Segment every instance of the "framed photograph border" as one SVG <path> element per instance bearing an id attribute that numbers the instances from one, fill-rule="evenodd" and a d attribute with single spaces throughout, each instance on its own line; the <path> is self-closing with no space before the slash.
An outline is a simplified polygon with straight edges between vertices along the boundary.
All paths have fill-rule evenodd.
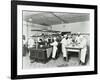
<path id="1" fill-rule="evenodd" d="M 47 77 L 51 77 L 66 76 L 71 76 L 80 75 L 84 75 L 97 74 L 97 6 L 95 5 L 90 5 L 76 4 L 72 4 L 56 3 L 41 2 L 25 1 L 11 1 L 11 78 L 14 79 L 18 79 L 33 78 L 38 78 Z M 65 7 L 73 8 L 77 8 L 90 9 L 94 9 L 94 28 L 95 26 L 94 31 L 94 51 L 95 55 L 94 56 L 94 71 L 90 71 L 74 72 L 69 72 L 57 73 L 41 74 L 33 74 L 29 75 L 31 74 L 23 75 L 17 75 L 17 5 L 31 5 L 42 6 L 57 7 L 63 7 L 67 8 Z"/>

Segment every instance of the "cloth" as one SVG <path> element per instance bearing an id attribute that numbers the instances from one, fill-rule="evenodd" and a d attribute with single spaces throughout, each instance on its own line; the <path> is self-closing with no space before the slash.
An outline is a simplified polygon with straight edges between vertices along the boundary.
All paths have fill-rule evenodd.
<path id="1" fill-rule="evenodd" d="M 85 47 L 81 50 L 81 54 L 80 58 L 81 62 L 85 63 L 86 54 L 87 50 L 87 47 Z"/>
<path id="2" fill-rule="evenodd" d="M 66 47 L 63 43 L 62 45 L 62 49 L 63 57 L 67 57 L 67 52 Z"/>
<path id="3" fill-rule="evenodd" d="M 49 58 L 51 54 L 52 50 L 52 48 L 47 48 L 49 49 L 46 49 L 47 54 L 47 58 Z"/>
<path id="4" fill-rule="evenodd" d="M 53 41 L 55 42 L 51 43 L 51 46 L 53 46 L 52 58 L 55 58 L 56 55 L 58 42 L 57 41 Z"/>

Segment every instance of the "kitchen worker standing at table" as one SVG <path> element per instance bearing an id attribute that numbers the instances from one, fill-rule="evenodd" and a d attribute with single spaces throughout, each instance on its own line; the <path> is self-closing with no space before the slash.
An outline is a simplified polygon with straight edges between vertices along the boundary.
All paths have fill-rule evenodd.
<path id="1" fill-rule="evenodd" d="M 62 46 L 62 50 L 64 61 L 68 61 L 67 53 L 66 49 L 67 43 L 67 35 L 66 33 L 63 37 L 63 39 L 61 41 Z"/>
<path id="2" fill-rule="evenodd" d="M 80 63 L 81 65 L 85 65 L 86 56 L 87 52 L 87 39 L 82 35 L 81 34 L 77 40 L 77 42 L 79 46 L 79 47 L 83 48 L 81 49 L 80 58 Z"/>
<path id="3" fill-rule="evenodd" d="M 81 51 L 80 62 L 82 65 L 85 65 L 86 60 L 87 48 L 87 39 L 83 36 L 82 35 L 81 40 L 80 46 L 82 47 Z"/>

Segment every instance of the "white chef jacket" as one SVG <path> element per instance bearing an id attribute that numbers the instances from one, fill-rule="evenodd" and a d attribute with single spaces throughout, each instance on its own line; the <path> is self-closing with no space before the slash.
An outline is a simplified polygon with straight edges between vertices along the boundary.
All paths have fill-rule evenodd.
<path id="1" fill-rule="evenodd" d="M 23 40 L 23 45 L 26 45 L 27 41 L 25 40 Z"/>
<path id="2" fill-rule="evenodd" d="M 77 36 L 75 39 L 75 43 L 76 41 L 79 45 L 81 43 L 81 39 L 82 37 L 81 36 Z"/>
<path id="3" fill-rule="evenodd" d="M 67 55 L 66 47 L 67 45 L 67 41 L 64 37 L 61 42 L 62 44 L 62 49 L 63 57 L 66 57 Z"/>

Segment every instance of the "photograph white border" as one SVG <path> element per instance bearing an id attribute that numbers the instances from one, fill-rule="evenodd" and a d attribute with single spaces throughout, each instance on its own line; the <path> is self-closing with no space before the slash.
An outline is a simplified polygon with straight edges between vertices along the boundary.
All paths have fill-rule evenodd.
<path id="1" fill-rule="evenodd" d="M 65 7 L 67 8 L 59 7 L 55 7 L 39 6 L 33 6 L 17 5 L 17 75 L 21 75 L 34 74 L 40 74 L 55 73 L 70 72 L 74 72 L 89 71 L 94 71 L 94 9 L 89 9 L 73 8 L 69 8 Z M 64 67 L 58 68 L 60 67 L 56 68 L 58 67 L 52 68 L 53 67 L 49 68 L 44 68 L 40 69 L 42 68 L 28 69 L 22 69 L 22 12 L 23 10 L 27 10 L 28 12 L 28 10 L 35 11 L 44 11 L 48 12 L 46 11 L 55 12 L 65 12 L 80 13 L 90 13 L 90 28 L 91 26 L 90 31 L 90 64 L 86 66 L 76 66 Z"/>

